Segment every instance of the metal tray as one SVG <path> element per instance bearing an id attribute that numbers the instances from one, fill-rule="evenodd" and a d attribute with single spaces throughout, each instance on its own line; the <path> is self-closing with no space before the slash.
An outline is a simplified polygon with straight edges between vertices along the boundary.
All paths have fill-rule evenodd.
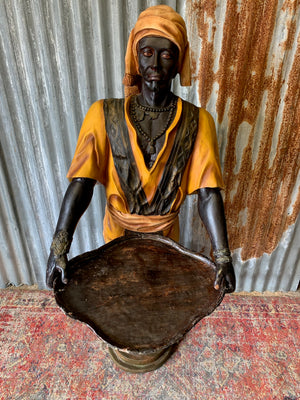
<path id="1" fill-rule="evenodd" d="M 57 279 L 54 286 L 55 297 L 58 304 L 68 315 L 89 325 L 109 345 L 125 351 L 144 353 L 149 353 L 163 349 L 178 343 L 191 328 L 202 318 L 210 314 L 221 302 L 224 296 L 224 289 L 215 290 L 213 286 L 215 277 L 215 264 L 205 257 L 188 250 L 171 240 L 159 235 L 145 234 L 138 234 L 119 238 L 95 250 L 81 255 L 69 261 L 68 268 L 68 282 L 65 286 Z"/>

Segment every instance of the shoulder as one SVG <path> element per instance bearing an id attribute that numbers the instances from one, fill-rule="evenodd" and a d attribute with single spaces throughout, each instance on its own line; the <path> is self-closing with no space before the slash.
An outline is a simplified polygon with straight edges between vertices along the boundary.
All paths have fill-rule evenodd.
<path id="1" fill-rule="evenodd" d="M 121 98 L 111 98 L 103 100 L 103 109 L 105 117 L 106 118 L 114 118 L 116 114 L 117 115 L 119 116 L 123 114 L 124 109 L 125 99 Z"/>
<path id="2" fill-rule="evenodd" d="M 182 99 L 183 98 L 180 98 L 184 106 L 198 111 L 200 116 L 205 119 L 212 120 L 213 122 L 213 118 L 211 115 L 205 108 L 196 106 L 192 103 Z"/>
<path id="3" fill-rule="evenodd" d="M 200 108 L 199 111 L 199 121 L 204 124 L 209 126 L 210 131 L 211 131 L 215 132 L 216 128 L 215 122 L 212 116 L 206 109 L 202 108 Z"/>
<path id="4" fill-rule="evenodd" d="M 181 99 L 183 107 L 186 111 L 187 116 L 188 115 L 192 113 L 197 114 L 198 114 L 199 122 L 200 126 L 202 124 L 207 124 L 212 128 L 210 129 L 215 129 L 215 125 L 214 120 L 212 116 L 205 108 L 199 107 L 185 100 Z"/>
<path id="5" fill-rule="evenodd" d="M 104 99 L 100 99 L 98 100 L 93 103 L 92 104 L 89 109 L 89 111 L 92 110 L 90 111 L 95 111 L 101 109 L 103 106 Z"/>
<path id="6" fill-rule="evenodd" d="M 125 99 L 121 98 L 110 98 L 106 99 L 100 99 L 94 102 L 90 107 L 88 111 L 88 113 L 96 113 L 102 111 L 105 105 L 112 106 L 120 104 L 124 104 Z"/>
<path id="7" fill-rule="evenodd" d="M 88 120 L 96 118 L 100 117 L 99 116 L 103 111 L 103 100 L 97 100 L 90 106 L 86 114 L 85 119 L 85 120 L 89 119 Z"/>
<path id="8" fill-rule="evenodd" d="M 101 102 L 105 102 L 109 104 L 113 104 L 116 103 L 116 104 L 120 103 L 124 103 L 125 99 L 123 98 L 110 98 L 106 99 L 98 100 Z"/>
<path id="9" fill-rule="evenodd" d="M 109 112 L 111 113 L 115 111 L 121 111 L 124 105 L 124 99 L 119 99 L 112 98 L 108 99 L 100 99 L 94 102 L 89 108 L 87 112 L 85 117 L 85 121 L 97 121 L 102 118 Z"/>
<path id="10" fill-rule="evenodd" d="M 196 111 L 198 111 L 201 109 L 192 103 L 182 99 L 182 98 L 179 97 L 180 101 L 181 99 L 182 105 L 182 106 L 188 109 L 192 109 Z"/>
<path id="11" fill-rule="evenodd" d="M 109 99 L 99 100 L 102 101 L 104 106 L 112 107 L 116 107 L 124 105 L 125 99 L 123 98 L 107 98 Z"/>

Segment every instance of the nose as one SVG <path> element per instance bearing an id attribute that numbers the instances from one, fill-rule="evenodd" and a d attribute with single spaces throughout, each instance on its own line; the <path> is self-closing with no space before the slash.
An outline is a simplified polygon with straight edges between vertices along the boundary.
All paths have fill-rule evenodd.
<path id="1" fill-rule="evenodd" d="M 153 70 L 157 70 L 159 67 L 159 55 L 157 51 L 154 51 L 152 58 L 152 63 L 151 67 Z"/>

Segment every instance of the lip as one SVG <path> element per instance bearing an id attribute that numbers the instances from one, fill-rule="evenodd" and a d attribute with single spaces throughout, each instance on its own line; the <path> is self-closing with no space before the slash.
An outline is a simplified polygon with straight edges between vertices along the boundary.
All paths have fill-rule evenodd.
<path id="1" fill-rule="evenodd" d="M 158 74 L 150 74 L 152 75 L 148 75 L 148 80 L 153 81 L 157 81 L 161 80 L 161 76 Z"/>

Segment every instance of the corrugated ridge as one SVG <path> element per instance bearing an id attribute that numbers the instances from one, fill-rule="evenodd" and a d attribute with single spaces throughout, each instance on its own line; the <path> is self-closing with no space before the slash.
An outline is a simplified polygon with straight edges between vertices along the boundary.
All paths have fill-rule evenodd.
<path id="1" fill-rule="evenodd" d="M 1 145 L 0 179 L 1 183 L 0 206 L 0 287 L 9 284 L 37 284 L 43 289 L 47 255 L 62 199 L 68 183 L 65 177 L 74 152 L 81 123 L 91 103 L 100 98 L 123 97 L 122 80 L 127 39 L 139 13 L 148 6 L 163 3 L 177 9 L 186 20 L 192 50 L 193 88 L 181 88 L 177 78 L 174 87 L 175 92 L 185 99 L 206 107 L 212 113 L 217 125 L 222 165 L 229 185 L 226 192 L 226 200 L 238 282 L 238 290 L 255 291 L 297 290 L 300 273 L 300 257 L 299 253 L 300 223 L 295 214 L 299 208 L 299 149 L 294 145 L 299 124 L 299 92 L 290 90 L 300 76 L 299 62 L 300 8 L 294 0 L 260 4 L 262 14 L 268 12 L 272 26 L 264 74 L 272 76 L 267 82 L 270 87 L 275 84 L 272 79 L 282 79 L 269 109 L 267 93 L 262 95 L 256 119 L 252 118 L 253 109 L 246 105 L 247 95 L 238 104 L 231 89 L 223 99 L 225 77 L 219 65 L 226 65 L 225 59 L 230 59 L 232 48 L 227 42 L 228 24 L 238 22 L 245 28 L 246 20 L 241 19 L 246 10 L 252 32 L 257 28 L 254 23 L 259 14 L 244 0 L 235 7 L 231 2 L 187 1 L 77 1 L 23 1 L 7 0 L 0 3 L 0 80 L 1 100 L 0 113 Z M 241 259 L 247 243 L 240 247 L 239 235 L 243 234 L 242 223 L 250 203 L 264 197 L 264 186 L 269 185 L 268 179 L 275 179 L 274 173 L 282 175 L 283 186 L 273 185 L 274 195 L 266 208 L 267 216 L 265 220 L 258 220 L 253 210 L 246 235 L 252 247 L 256 247 L 255 226 L 264 223 L 264 235 L 272 231 L 276 215 L 282 213 L 282 219 L 274 232 L 274 245 L 270 254 L 263 252 L 257 258 Z M 101 233 L 105 201 L 104 188 L 96 187 L 92 203 L 80 222 L 75 234 L 70 257 L 104 244 Z M 196 197 L 189 197 L 180 212 L 181 242 L 191 249 L 210 255 L 209 242 L 197 214 Z M 249 172 L 247 180 L 236 179 L 232 174 L 238 174 L 245 166 L 242 152 L 251 151 L 247 158 L 255 165 L 264 145 L 271 171 L 265 177 L 264 170 L 258 171 L 253 182 Z M 247 206 L 239 210 L 240 222 L 232 213 L 241 192 L 242 186 Z M 263 127 L 266 118 L 273 119 L 273 132 L 271 140 L 267 141 Z M 244 118 L 233 133 L 233 116 L 242 111 Z M 232 77 L 239 76 L 239 54 L 237 52 Z M 237 147 L 232 157 L 229 153 L 232 142 Z M 294 116 L 293 126 L 287 118 L 287 111 Z M 258 49 L 251 49 L 250 35 L 247 44 L 254 55 Z M 252 64 L 245 63 L 242 67 L 245 72 Z M 293 163 L 287 164 L 284 150 Z M 278 51 L 284 41 L 286 48 Z M 286 190 L 283 202 L 281 190 Z M 276 170 L 272 169 L 277 156 Z M 250 134 L 252 139 L 250 147 L 248 140 Z M 290 144 L 285 148 L 284 139 Z"/>

